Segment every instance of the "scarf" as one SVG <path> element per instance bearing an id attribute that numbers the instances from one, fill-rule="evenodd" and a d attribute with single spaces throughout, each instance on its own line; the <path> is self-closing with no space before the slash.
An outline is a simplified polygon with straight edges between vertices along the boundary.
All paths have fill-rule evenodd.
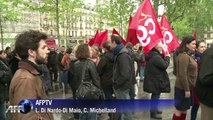
<path id="1" fill-rule="evenodd" d="M 118 44 L 113 51 L 112 60 L 114 61 L 117 55 L 118 55 L 122 48 L 124 48 L 124 46 L 121 42 L 121 44 Z"/>
<path id="2" fill-rule="evenodd" d="M 27 60 L 22 60 L 25 62 L 29 64 L 38 71 L 41 76 L 42 72 L 42 66 L 39 66 L 30 61 L 26 59 Z"/>

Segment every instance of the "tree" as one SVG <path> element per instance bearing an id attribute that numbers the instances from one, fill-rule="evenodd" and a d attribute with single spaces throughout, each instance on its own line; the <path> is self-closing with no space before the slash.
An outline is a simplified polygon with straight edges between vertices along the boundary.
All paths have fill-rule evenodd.
<path id="1" fill-rule="evenodd" d="M 59 45 L 61 45 L 60 32 L 60 26 L 62 26 L 66 28 L 66 36 L 65 45 L 66 47 L 66 42 L 68 38 L 67 37 L 67 32 L 69 28 L 70 30 L 71 24 L 77 22 L 82 15 L 82 11 L 78 11 L 77 9 L 81 8 L 83 5 L 83 1 L 81 0 L 60 0 L 62 1 L 56 0 L 41 0 L 41 2 L 34 4 L 32 4 L 32 0 L 28 0 L 30 1 L 25 2 L 25 6 L 29 6 L 27 7 L 33 10 L 38 11 L 42 13 L 50 13 L 53 20 L 54 19 L 56 23 L 57 36 L 58 38 Z"/>
<path id="2" fill-rule="evenodd" d="M 58 0 L 42 0 L 38 2 L 39 1 L 28 0 L 28 1 L 26 0 L 22 2 L 24 3 L 23 4 L 28 8 L 31 10 L 35 11 L 39 11 L 41 13 L 49 13 L 55 21 L 56 25 L 57 36 L 59 45 L 60 47 L 60 41 L 61 43 L 60 39 L 59 24 L 59 4 L 60 4 Z"/>
<path id="3" fill-rule="evenodd" d="M 80 9 L 83 5 L 83 1 L 81 0 L 64 0 L 66 1 L 61 1 L 60 5 L 59 9 L 60 7 L 60 24 L 64 24 L 63 25 L 66 29 L 65 34 L 66 32 L 65 36 L 66 36 L 65 44 L 66 46 L 66 42 L 68 39 L 68 33 L 67 31 L 71 28 L 71 24 L 73 24 L 80 20 L 81 16 L 83 15 L 83 11 Z"/>
<path id="4" fill-rule="evenodd" d="M 202 38 L 204 31 L 204 29 L 209 27 L 212 26 L 213 23 L 212 22 L 213 18 L 208 16 L 212 16 L 213 14 L 211 2 L 212 4 L 213 0 L 154 0 L 154 4 L 155 10 L 156 12 L 159 5 L 163 5 L 164 7 L 164 13 L 167 17 L 168 20 L 173 27 L 175 32 L 179 38 L 185 35 L 189 35 L 190 34 L 192 35 L 193 32 L 196 32 L 198 38 Z M 202 19 L 199 18 L 202 16 Z"/>
<path id="5" fill-rule="evenodd" d="M 111 26 L 116 27 L 118 27 L 120 32 L 121 36 L 124 36 L 124 33 L 127 33 L 127 29 L 129 22 L 129 16 L 133 14 L 133 10 L 135 10 L 136 4 L 135 2 L 128 0 L 103 0 L 101 4 L 100 0 L 99 2 L 96 2 L 96 9 L 99 14 L 102 15 L 101 20 L 106 19 L 108 24 Z"/>
<path id="6" fill-rule="evenodd" d="M 20 1 L 19 0 L 11 2 L 12 1 L 6 0 L 2 0 L 0 3 L 0 30 L 1 36 L 0 34 L 1 38 L 1 46 L 3 50 L 4 46 L 4 35 L 3 37 L 4 32 L 3 27 L 3 23 L 13 21 L 17 21 L 19 16 L 20 16 L 17 10 L 16 12 L 15 9 Z"/>

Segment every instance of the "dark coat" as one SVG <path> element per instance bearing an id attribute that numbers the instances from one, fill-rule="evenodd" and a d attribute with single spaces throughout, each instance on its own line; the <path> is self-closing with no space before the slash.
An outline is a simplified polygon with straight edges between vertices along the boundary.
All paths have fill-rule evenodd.
<path id="1" fill-rule="evenodd" d="M 82 78 L 82 72 L 85 65 L 86 67 L 85 76 L 84 80 L 87 81 L 92 81 L 92 82 L 96 87 L 101 88 L 100 82 L 100 78 L 98 73 L 97 70 L 95 63 L 92 60 L 88 59 L 79 59 L 81 60 L 77 60 L 72 67 L 73 67 L 73 75 L 74 75 L 71 81 L 72 88 L 74 99 L 75 97 L 75 93 L 79 86 L 81 82 Z"/>
<path id="2" fill-rule="evenodd" d="M 13 57 L 10 62 L 10 67 L 12 71 L 13 76 L 18 69 L 18 64 L 20 61 L 20 59 L 16 57 Z"/>
<path id="3" fill-rule="evenodd" d="M 64 69 L 64 67 L 61 62 L 64 55 L 61 51 L 58 55 L 57 59 L 58 69 L 61 71 L 65 70 Z"/>
<path id="4" fill-rule="evenodd" d="M 101 84 L 102 88 L 105 88 L 109 86 L 112 86 L 113 82 L 112 80 L 113 72 L 113 63 L 111 57 L 112 59 L 112 54 L 111 52 L 107 52 L 103 54 L 97 67 L 101 80 Z"/>
<path id="5" fill-rule="evenodd" d="M 205 104 L 205 105 L 210 107 L 213 108 L 213 93 L 212 95 L 213 87 L 213 46 L 210 47 L 210 48 L 205 51 L 202 55 L 202 57 L 200 63 L 200 71 L 198 77 L 197 84 L 196 82 L 197 95 L 201 103 Z"/>
<path id="6" fill-rule="evenodd" d="M 148 54 L 146 58 L 146 66 L 144 76 L 144 82 L 143 87 L 145 92 L 153 93 L 158 94 L 164 92 L 170 92 L 171 88 L 170 87 L 170 83 L 168 75 L 166 70 L 168 67 L 170 63 L 170 57 L 167 57 L 164 59 L 163 55 L 159 54 L 161 53 L 155 49 L 152 49 Z"/>
<path id="7" fill-rule="evenodd" d="M 51 89 L 51 79 L 50 74 L 48 68 L 46 64 L 42 64 L 41 66 L 42 70 L 42 75 L 41 76 L 44 84 L 45 90 L 46 92 Z"/>
<path id="8" fill-rule="evenodd" d="M 12 73 L 6 60 L 5 60 L 0 57 L 0 102 L 3 102 L 9 100 L 9 85 L 12 78 Z"/>
<path id="9" fill-rule="evenodd" d="M 130 89 L 133 84 L 133 80 L 135 79 L 135 75 L 133 71 L 134 71 L 134 66 L 133 61 L 131 57 L 128 52 L 127 48 L 123 47 L 125 48 L 122 48 L 118 55 L 116 57 L 114 62 L 113 75 L 113 81 L 114 87 L 115 89 L 119 89 L 123 90 Z"/>
<path id="10" fill-rule="evenodd" d="M 48 56 L 48 64 L 47 65 L 51 66 L 52 65 L 56 65 L 57 63 L 57 58 L 58 56 L 56 51 L 50 51 L 49 55 Z"/>

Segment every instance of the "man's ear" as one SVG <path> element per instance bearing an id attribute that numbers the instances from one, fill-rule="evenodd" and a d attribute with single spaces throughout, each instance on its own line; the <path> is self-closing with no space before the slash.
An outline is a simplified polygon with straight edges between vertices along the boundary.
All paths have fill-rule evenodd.
<path id="1" fill-rule="evenodd" d="M 36 53 L 34 50 L 30 49 L 29 48 L 28 53 L 30 57 L 35 57 Z"/>

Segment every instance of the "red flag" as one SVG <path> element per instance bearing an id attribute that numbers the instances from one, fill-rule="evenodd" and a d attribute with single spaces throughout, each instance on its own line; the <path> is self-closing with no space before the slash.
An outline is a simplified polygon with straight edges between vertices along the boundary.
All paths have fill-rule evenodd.
<path id="1" fill-rule="evenodd" d="M 134 29 L 129 29 L 128 27 L 127 41 L 128 42 L 132 43 L 133 46 L 137 44 L 138 43 L 139 43 L 136 33 L 136 30 Z M 132 17 L 130 15 L 129 23 L 129 27 L 132 20 Z"/>
<path id="2" fill-rule="evenodd" d="M 99 31 L 97 30 L 95 35 L 94 38 L 91 38 L 88 44 L 90 45 L 88 46 L 92 46 L 98 38 L 99 36 Z"/>
<path id="3" fill-rule="evenodd" d="M 163 52 L 164 50 L 164 52 L 166 51 L 170 52 L 177 48 L 179 45 L 180 44 L 171 27 L 168 21 L 167 20 L 165 15 L 163 15 L 160 23 L 161 27 L 161 31 L 163 36 L 163 40 L 162 42 L 164 46 Z"/>
<path id="4" fill-rule="evenodd" d="M 158 23 L 156 15 L 152 6 L 150 2 L 150 0 L 144 0 L 143 2 L 137 11 L 130 24 L 129 30 L 130 29 L 136 30 L 136 34 L 138 39 L 142 45 L 145 53 L 148 53 L 149 50 L 153 48 L 156 44 L 160 42 L 162 38 L 162 36 L 159 24 Z"/>
<path id="5" fill-rule="evenodd" d="M 116 28 L 113 28 L 112 34 L 116 34 L 122 39 L 122 43 L 125 45 L 126 45 L 126 41 L 121 37 L 123 36 L 119 36 L 121 35 L 114 29 Z"/>
<path id="6" fill-rule="evenodd" d="M 93 44 L 98 44 L 101 48 L 102 46 L 102 44 L 106 41 L 108 40 L 108 30 L 104 30 L 106 31 L 99 33 L 99 35 L 97 39 L 95 39 L 95 43 Z"/>
<path id="7" fill-rule="evenodd" d="M 194 32 L 194 37 L 196 41 L 196 32 Z"/>

